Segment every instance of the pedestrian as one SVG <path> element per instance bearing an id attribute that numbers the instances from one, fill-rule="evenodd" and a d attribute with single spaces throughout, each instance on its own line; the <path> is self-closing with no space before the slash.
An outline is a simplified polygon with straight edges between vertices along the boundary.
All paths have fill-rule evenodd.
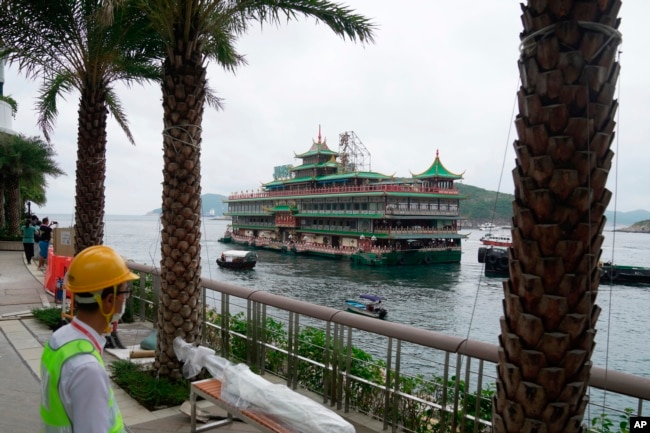
<path id="1" fill-rule="evenodd" d="M 39 247 L 39 256 L 38 269 L 43 271 L 47 261 L 49 245 L 51 238 L 52 232 L 53 230 L 51 226 L 57 224 L 56 221 L 50 224 L 48 216 L 42 219 L 42 223 L 39 229 L 40 234 Z"/>
<path id="2" fill-rule="evenodd" d="M 22 240 L 23 244 L 25 256 L 28 264 L 31 264 L 31 261 L 34 256 L 34 246 L 35 240 L 34 236 L 37 231 L 37 228 L 33 226 L 30 218 L 27 218 L 23 227 L 22 226 L 23 240 Z"/>
<path id="3" fill-rule="evenodd" d="M 130 294 L 127 282 L 140 278 L 130 271 L 122 258 L 111 247 L 100 245 L 86 248 L 73 259 L 65 277 L 64 288 L 72 293 L 77 314 L 72 321 L 54 332 L 45 346 L 41 360 L 41 405 L 42 431 L 52 432 L 89 433 L 126 432 L 123 419 L 114 397 L 109 378 L 102 359 L 102 354 L 105 341 L 102 334 L 111 322 L 119 320 L 124 311 L 126 300 Z"/>

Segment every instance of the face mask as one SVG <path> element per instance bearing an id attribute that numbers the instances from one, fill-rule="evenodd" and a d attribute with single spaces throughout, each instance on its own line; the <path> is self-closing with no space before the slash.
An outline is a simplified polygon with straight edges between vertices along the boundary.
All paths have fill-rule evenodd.
<path id="1" fill-rule="evenodd" d="M 126 302 L 123 302 L 123 304 L 120 312 L 118 314 L 117 312 L 113 314 L 111 321 L 112 322 L 110 323 L 119 321 L 125 312 L 126 306 Z"/>

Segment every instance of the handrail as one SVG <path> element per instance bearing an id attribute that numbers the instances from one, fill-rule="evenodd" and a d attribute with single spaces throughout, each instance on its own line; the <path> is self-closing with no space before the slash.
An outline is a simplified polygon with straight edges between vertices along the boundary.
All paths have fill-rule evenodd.
<path id="1" fill-rule="evenodd" d="M 280 197 L 327 194 L 356 193 L 379 192 L 383 193 L 398 192 L 421 193 L 452 195 L 460 195 L 459 190 L 452 188 L 428 187 L 405 184 L 376 184 L 374 185 L 344 186 L 332 187 L 308 188 L 287 189 L 263 191 L 257 191 L 234 193 L 230 194 L 227 200 L 233 200 L 254 199 Z"/>
<path id="2" fill-rule="evenodd" d="M 345 327 L 376 334 L 385 337 L 390 341 L 405 342 L 451 354 L 466 356 L 482 362 L 498 363 L 499 345 L 468 339 L 398 323 L 382 321 L 329 307 L 312 304 L 304 301 L 288 298 L 262 290 L 255 290 L 224 282 L 207 279 L 202 279 L 202 287 L 223 294 L 222 299 L 232 296 L 266 307 L 271 307 L 288 312 L 290 317 L 294 315 L 302 316 L 322 321 L 334 327 Z M 642 401 L 650 401 L 650 378 L 617 371 L 609 370 L 594 366 L 591 370 L 589 386 L 598 389 L 634 398 L 639 401 L 638 411 L 640 416 L 642 411 Z M 154 284 L 159 281 L 160 270 L 151 266 L 128 262 L 129 268 L 134 271 L 154 276 Z M 153 290 L 159 290 L 158 286 Z"/>
<path id="3" fill-rule="evenodd" d="M 273 294 L 262 290 L 255 290 L 224 282 L 207 279 L 202 279 L 202 286 L 222 293 L 274 307 L 313 318 L 370 332 L 435 349 L 469 356 L 494 363 L 498 362 L 498 345 L 449 335 L 435 331 L 418 328 L 398 323 L 381 321 L 329 307 L 314 304 Z M 650 378 L 647 378 L 594 366 L 591 370 L 590 386 L 632 396 L 650 401 Z M 160 274 L 156 267 L 129 262 L 129 268 L 136 271 L 156 275 Z"/>

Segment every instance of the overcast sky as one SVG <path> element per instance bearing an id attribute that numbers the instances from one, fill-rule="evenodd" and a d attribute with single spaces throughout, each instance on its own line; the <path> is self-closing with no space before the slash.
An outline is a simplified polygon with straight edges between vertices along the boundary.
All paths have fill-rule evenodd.
<path id="1" fill-rule="evenodd" d="M 466 184 L 513 194 L 514 141 L 516 136 L 513 126 L 519 77 L 517 67 L 519 35 L 522 30 L 520 2 L 511 0 L 470 0 L 465 2 L 434 0 L 409 0 L 399 3 L 386 0 L 350 0 L 345 3 L 377 23 L 375 43 L 366 46 L 341 40 L 324 26 L 305 19 L 276 27 L 255 28 L 239 40 L 238 48 L 249 62 L 233 75 L 213 64 L 209 66 L 209 84 L 225 101 L 225 111 L 218 112 L 206 107 L 203 122 L 202 167 L 202 192 L 227 195 L 235 191 L 256 189 L 273 179 L 274 166 L 300 163 L 292 157 L 307 150 L 318 134 L 319 124 L 330 148 L 337 151 L 339 133 L 353 130 L 371 154 L 372 171 L 404 177 L 427 170 L 439 150 L 442 163 L 452 172 L 463 173 Z M 623 39 L 621 59 L 622 70 L 617 88 L 619 102 L 615 166 L 609 177 L 608 188 L 616 194 L 608 209 L 624 211 L 650 208 L 650 98 L 648 45 L 650 41 L 650 3 L 646 0 L 625 0 L 620 14 Z M 160 88 L 154 85 L 146 87 L 117 88 L 137 144 L 132 147 L 113 118 L 109 118 L 106 191 L 106 214 L 140 215 L 161 206 L 162 157 Z M 39 215 L 74 212 L 74 197 L 78 93 L 59 101 L 59 113 L 53 137 L 58 162 L 67 175 L 48 181 L 46 206 L 34 209 Z M 25 80 L 12 65 L 5 70 L 5 94 L 19 101 L 19 110 L 13 122 L 13 130 L 29 136 L 42 135 L 36 126 L 35 98 L 39 83 Z"/>

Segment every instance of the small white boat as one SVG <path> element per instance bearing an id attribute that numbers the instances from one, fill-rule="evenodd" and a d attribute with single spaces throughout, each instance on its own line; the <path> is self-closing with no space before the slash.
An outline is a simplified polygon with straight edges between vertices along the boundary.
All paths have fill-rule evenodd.
<path id="1" fill-rule="evenodd" d="M 219 267 L 233 269 L 252 269 L 256 265 L 257 259 L 257 254 L 253 251 L 233 250 L 223 251 L 220 257 L 216 261 Z"/>
<path id="2" fill-rule="evenodd" d="M 379 296 L 368 294 L 363 294 L 358 297 L 362 300 L 360 301 L 349 299 L 345 301 L 345 306 L 348 311 L 354 313 L 376 318 L 384 319 L 387 315 L 387 311 L 381 302 L 386 299 Z"/>
<path id="3" fill-rule="evenodd" d="M 496 225 L 492 223 L 483 223 L 478 226 L 479 230 L 483 230 L 481 231 L 488 230 L 492 230 L 496 229 Z"/>

